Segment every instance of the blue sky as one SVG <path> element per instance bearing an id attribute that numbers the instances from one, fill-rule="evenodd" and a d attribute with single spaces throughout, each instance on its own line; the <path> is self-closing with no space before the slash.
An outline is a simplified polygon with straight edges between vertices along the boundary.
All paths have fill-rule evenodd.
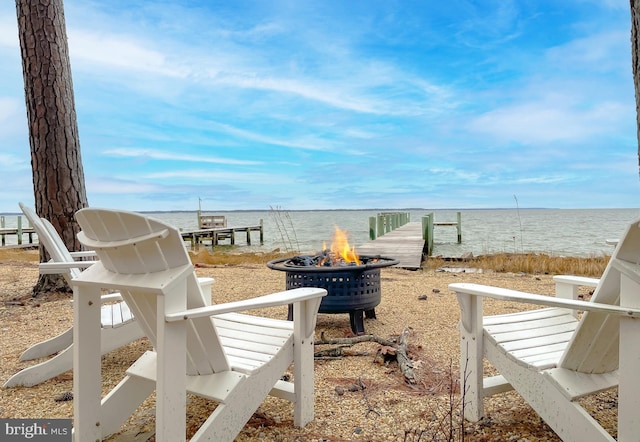
<path id="1" fill-rule="evenodd" d="M 298 1 L 112 0 L 108 2 L 64 0 L 86 186 L 90 205 L 138 210 L 196 210 L 200 199 L 205 210 L 267 209 L 450 208 L 516 207 L 543 207 L 576 208 L 640 207 L 634 91 L 631 71 L 629 2 L 625 0 L 413 1 L 406 0 Z M 2 1 L 0 9 L 0 171 L 3 177 L 0 211 L 16 212 L 18 201 L 33 202 L 28 135 L 14 2 Z"/>

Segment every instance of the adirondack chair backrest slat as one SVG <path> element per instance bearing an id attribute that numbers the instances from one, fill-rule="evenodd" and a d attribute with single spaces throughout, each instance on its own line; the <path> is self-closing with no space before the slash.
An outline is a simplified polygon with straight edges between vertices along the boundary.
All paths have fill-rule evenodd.
<path id="1" fill-rule="evenodd" d="M 138 276 L 138 281 L 160 277 L 168 270 L 191 267 L 191 262 L 179 231 L 174 227 L 157 220 L 132 212 L 87 208 L 77 212 L 76 217 L 83 231 L 77 236 L 83 244 L 90 244 L 97 254 L 104 268 L 126 281 L 128 276 Z M 182 290 L 176 291 L 169 288 L 160 295 L 140 288 L 132 289 L 124 284 L 118 289 L 129 306 L 152 344 L 156 347 L 157 339 L 157 314 L 158 296 L 185 296 L 188 309 L 208 306 L 195 274 L 192 270 L 181 284 L 176 285 Z M 208 374 L 229 369 L 229 363 L 224 353 L 215 326 L 209 317 L 189 321 L 187 333 L 187 362 L 189 374 Z M 173 281 L 166 281 L 166 286 L 176 286 Z"/>
<path id="2" fill-rule="evenodd" d="M 48 220 L 39 217 L 33 209 L 20 203 L 19 206 L 38 236 L 38 240 L 42 244 L 53 261 L 60 263 L 69 263 L 75 261 L 70 253 L 56 229 Z M 68 283 L 81 272 L 81 268 L 71 268 L 68 273 L 62 273 Z"/>
<path id="3" fill-rule="evenodd" d="M 49 251 L 51 250 L 48 246 L 47 249 L 52 259 L 56 262 L 72 262 L 75 260 L 64 243 L 61 237 L 53 225 L 45 218 L 41 218 L 42 225 L 46 233 L 45 235 L 46 241 L 51 241 L 53 245 L 54 250 L 53 254 Z M 79 266 L 69 269 L 69 273 L 64 273 L 63 275 L 67 280 L 68 284 L 71 280 L 80 274 L 82 270 Z"/>
<path id="4" fill-rule="evenodd" d="M 619 316 L 587 312 L 583 316 L 578 327 L 559 364 L 560 367 L 586 373 L 605 373 L 618 369 L 619 353 Z M 591 301 L 605 304 L 620 305 L 620 271 L 614 268 L 614 261 L 619 260 L 629 261 L 636 264 L 640 263 L 640 225 L 637 220 L 628 227 L 618 244 L 592 296 Z"/>

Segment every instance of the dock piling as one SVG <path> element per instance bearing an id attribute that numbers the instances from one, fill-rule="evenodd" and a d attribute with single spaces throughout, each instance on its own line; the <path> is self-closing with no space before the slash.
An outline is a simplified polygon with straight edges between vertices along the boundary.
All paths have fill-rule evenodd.
<path id="1" fill-rule="evenodd" d="M 457 230 L 457 243 L 461 245 L 462 241 L 461 216 L 461 212 L 457 212 L 456 221 L 454 222 L 435 222 L 434 214 L 430 213 L 422 217 L 422 223 L 423 237 L 426 242 L 427 253 L 430 257 L 433 251 L 434 237 L 434 227 L 439 226 L 455 226 Z"/>
<path id="2" fill-rule="evenodd" d="M 22 246 L 24 241 L 23 240 L 23 235 L 26 234 L 28 235 L 28 243 L 33 245 L 33 235 L 35 232 L 33 228 L 29 225 L 27 227 L 23 227 L 22 216 L 18 214 L 17 219 L 16 227 L 6 227 L 6 220 L 5 216 L 0 216 L 0 243 L 2 247 L 6 246 L 6 237 L 11 235 L 15 235 L 17 239 L 17 245 Z"/>

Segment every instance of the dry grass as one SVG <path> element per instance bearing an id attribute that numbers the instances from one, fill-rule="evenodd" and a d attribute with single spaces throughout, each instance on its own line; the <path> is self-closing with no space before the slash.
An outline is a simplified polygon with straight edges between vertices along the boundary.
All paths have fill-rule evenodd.
<path id="1" fill-rule="evenodd" d="M 592 277 L 600 277 L 604 271 L 609 260 L 610 256 L 586 257 L 556 257 L 543 254 L 497 254 L 493 255 L 484 255 L 464 262 L 469 266 L 502 273 L 507 273 L 548 274 L 567 274 Z M 425 269 L 433 270 L 451 264 L 451 261 L 437 257 L 427 259 L 423 265 Z"/>
<path id="2" fill-rule="evenodd" d="M 0 263 L 15 262 L 38 262 L 39 258 L 39 253 L 37 248 L 0 248 Z"/>
<path id="3" fill-rule="evenodd" d="M 504 273 L 551 274 L 567 274 L 594 277 L 601 276 L 610 258 L 609 256 L 578 257 L 565 257 L 551 256 L 544 254 L 505 254 L 482 255 L 463 262 L 467 266 Z M 216 265 L 266 264 L 270 260 L 291 256 L 296 253 L 284 253 L 275 251 L 262 253 L 244 253 L 233 250 L 211 253 L 207 248 L 196 251 L 190 251 L 193 264 Z M 0 248 L 0 262 L 37 262 L 39 258 L 38 249 Z M 433 270 L 452 264 L 451 260 L 440 257 L 430 257 L 423 262 L 424 270 Z M 456 261 L 456 265 L 461 263 Z"/>
<path id="4" fill-rule="evenodd" d="M 206 249 L 200 249 L 202 250 L 189 252 L 192 262 L 196 265 L 210 265 L 214 266 L 229 265 L 266 264 L 268 261 L 294 255 L 292 252 L 288 254 L 277 252 L 255 253 L 220 252 L 212 253 Z"/>

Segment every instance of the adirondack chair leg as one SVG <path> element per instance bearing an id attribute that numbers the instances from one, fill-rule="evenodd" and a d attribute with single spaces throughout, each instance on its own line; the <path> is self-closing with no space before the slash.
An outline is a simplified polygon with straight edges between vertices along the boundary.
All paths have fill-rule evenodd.
<path id="1" fill-rule="evenodd" d="M 477 421 L 484 416 L 483 397 L 483 342 L 482 319 L 482 298 L 458 292 L 457 297 L 461 309 L 460 332 L 460 388 L 463 401 L 463 412 L 464 418 L 470 421 Z"/>
<path id="2" fill-rule="evenodd" d="M 74 402 L 74 441 L 91 441 L 102 440 L 102 434 L 100 416 L 101 390 L 100 315 L 100 289 L 96 287 L 74 287 L 74 321 L 73 334 L 74 338 L 73 353 L 73 363 L 74 375 L 73 380 Z"/>
<path id="3" fill-rule="evenodd" d="M 637 376 L 640 371 L 640 348 L 638 348 L 637 340 L 640 335 L 640 320 L 629 318 L 622 318 L 620 322 L 619 383 L 625 387 L 618 390 L 618 442 L 624 442 L 637 440 L 640 433 L 640 417 L 637 412 L 640 408 L 640 386 L 637 381 Z M 622 274 L 621 279 L 620 301 L 621 305 L 632 307 L 640 307 L 638 296 L 640 292 L 640 285 L 627 276 Z"/>
<path id="4" fill-rule="evenodd" d="M 158 442 L 173 442 L 184 440 L 186 436 L 186 366 L 186 349 L 187 327 L 186 322 L 181 322 L 168 323 L 163 320 L 165 314 L 183 310 L 187 307 L 185 296 L 180 296 L 180 292 L 186 292 L 186 281 L 173 290 L 177 293 L 170 293 L 166 296 L 157 296 L 157 303 L 158 332 L 157 339 L 157 373 L 156 430 L 156 437 Z"/>
<path id="5" fill-rule="evenodd" d="M 294 404 L 294 426 L 303 427 L 314 419 L 314 370 L 313 343 L 315 324 L 315 313 L 319 307 L 320 299 L 315 299 L 309 301 L 299 302 L 294 304 L 294 317 L 297 321 L 294 325 L 294 386 L 296 397 Z"/>
<path id="6" fill-rule="evenodd" d="M 54 337 L 36 344 L 24 351 L 20 356 L 20 361 L 25 361 L 44 357 L 58 352 L 66 348 L 72 344 L 73 340 L 73 331 L 71 327 L 60 334 Z"/>
<path id="7" fill-rule="evenodd" d="M 73 364 L 73 347 L 67 346 L 64 350 L 52 358 L 48 360 L 24 369 L 13 375 L 4 383 L 3 387 L 27 386 L 27 387 L 39 384 L 45 380 L 52 378 L 70 370 Z"/>

